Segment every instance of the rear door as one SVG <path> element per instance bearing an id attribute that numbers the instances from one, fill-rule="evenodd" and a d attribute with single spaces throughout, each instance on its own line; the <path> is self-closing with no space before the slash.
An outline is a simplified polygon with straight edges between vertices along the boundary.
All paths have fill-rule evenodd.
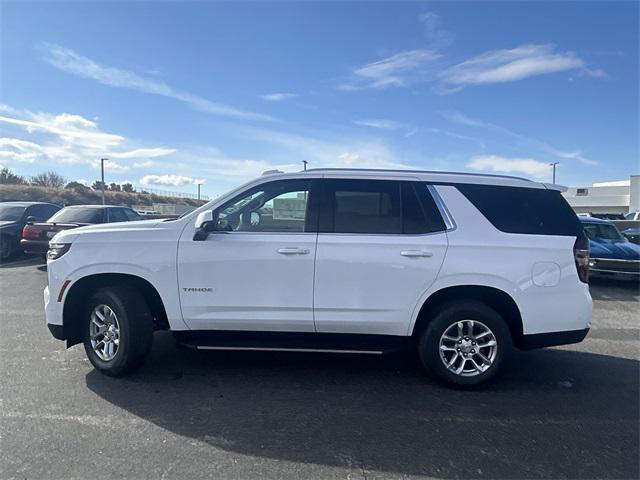
<path id="1" fill-rule="evenodd" d="M 420 182 L 358 179 L 324 179 L 323 184 L 315 272 L 314 314 L 317 332 L 406 335 L 414 308 L 422 295 L 434 281 L 443 262 L 448 243 L 443 220 L 426 184 Z"/>

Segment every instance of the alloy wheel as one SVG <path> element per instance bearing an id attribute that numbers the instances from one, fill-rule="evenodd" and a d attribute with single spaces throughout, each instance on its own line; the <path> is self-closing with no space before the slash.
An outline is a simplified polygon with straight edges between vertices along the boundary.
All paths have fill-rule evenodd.
<path id="1" fill-rule="evenodd" d="M 478 321 L 469 319 L 457 321 L 449 326 L 441 336 L 439 344 L 440 359 L 448 370 L 457 375 L 465 377 L 470 377 L 479 375 L 491 368 L 496 358 L 498 350 L 498 345 L 496 337 L 489 327 Z"/>

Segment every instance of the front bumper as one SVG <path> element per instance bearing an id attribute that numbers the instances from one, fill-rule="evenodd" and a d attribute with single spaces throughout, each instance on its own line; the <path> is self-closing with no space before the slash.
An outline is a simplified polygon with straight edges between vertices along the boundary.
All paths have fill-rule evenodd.
<path id="1" fill-rule="evenodd" d="M 590 268 L 589 267 L 590 274 L 597 276 L 615 276 L 631 278 L 640 278 L 640 260 L 609 259 L 607 258 L 592 258 L 589 260 Z"/>

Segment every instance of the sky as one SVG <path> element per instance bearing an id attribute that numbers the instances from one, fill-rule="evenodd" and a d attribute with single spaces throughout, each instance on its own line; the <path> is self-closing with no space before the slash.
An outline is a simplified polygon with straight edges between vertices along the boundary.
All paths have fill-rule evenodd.
<path id="1" fill-rule="evenodd" d="M 298 171 L 306 159 L 311 167 L 373 167 L 499 173 L 551 182 L 551 163 L 558 162 L 557 183 L 574 186 L 621 179 L 639 173 L 638 2 L 483 2 L 85 2 L 4 2 L 0 12 L 0 165 L 26 177 L 50 169 L 71 180 L 91 183 L 100 178 L 99 158 L 106 158 L 106 181 L 193 193 L 202 182 L 202 192 L 213 197 L 271 169 Z"/>

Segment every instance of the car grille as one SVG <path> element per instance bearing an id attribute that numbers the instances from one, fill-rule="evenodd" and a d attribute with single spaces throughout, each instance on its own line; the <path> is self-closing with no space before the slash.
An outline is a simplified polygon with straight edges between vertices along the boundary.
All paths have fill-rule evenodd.
<path id="1" fill-rule="evenodd" d="M 610 259 L 590 258 L 590 270 L 596 272 L 600 271 L 604 272 L 633 274 L 640 275 L 640 260 L 628 260 Z"/>

